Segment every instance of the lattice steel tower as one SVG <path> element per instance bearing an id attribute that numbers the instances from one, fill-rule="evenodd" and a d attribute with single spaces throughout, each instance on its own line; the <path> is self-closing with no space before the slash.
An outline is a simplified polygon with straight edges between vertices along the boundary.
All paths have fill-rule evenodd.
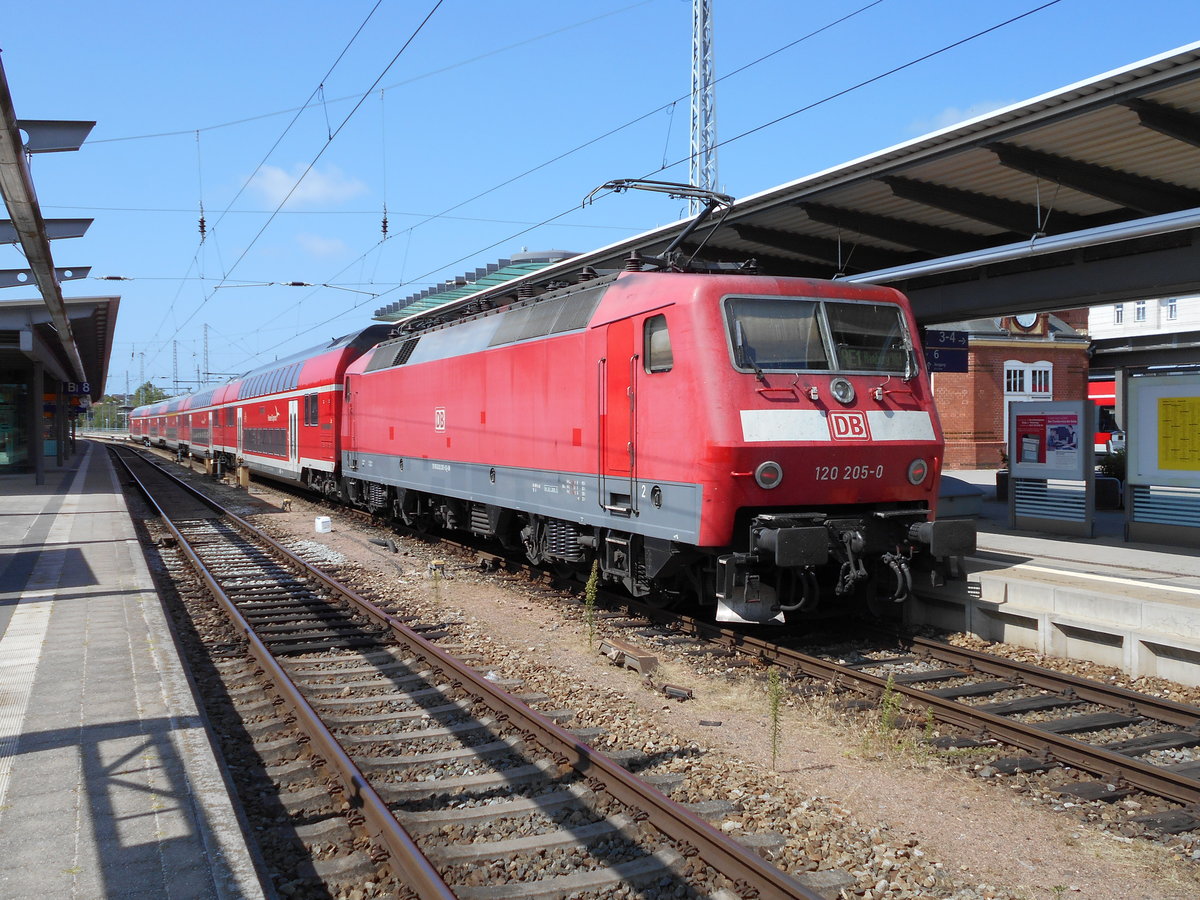
<path id="1" fill-rule="evenodd" d="M 691 136 L 689 182 L 694 186 L 717 191 L 717 176 L 716 129 L 713 66 L 712 0 L 693 0 L 691 104 Z M 703 206 L 699 199 L 690 199 L 688 208 L 692 214 L 698 213 Z"/>

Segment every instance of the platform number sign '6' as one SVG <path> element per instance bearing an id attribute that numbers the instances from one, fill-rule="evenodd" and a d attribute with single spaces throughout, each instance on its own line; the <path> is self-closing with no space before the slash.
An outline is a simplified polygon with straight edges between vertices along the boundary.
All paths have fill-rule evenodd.
<path id="1" fill-rule="evenodd" d="M 446 412 L 444 408 L 435 408 L 434 423 L 436 432 L 444 432 L 446 429 Z"/>

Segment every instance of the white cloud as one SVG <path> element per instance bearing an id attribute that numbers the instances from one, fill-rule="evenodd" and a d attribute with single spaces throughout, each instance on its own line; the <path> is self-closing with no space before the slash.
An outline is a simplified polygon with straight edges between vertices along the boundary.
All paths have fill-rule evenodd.
<path id="1" fill-rule="evenodd" d="M 921 135 L 936 131 L 1008 106 L 1015 102 L 1011 100 L 1005 101 L 982 101 L 971 105 L 965 108 L 955 107 L 948 107 L 930 118 L 913 121 L 908 127 L 909 132 L 915 135 Z"/>
<path id="2" fill-rule="evenodd" d="M 341 256 L 348 252 L 348 245 L 339 238 L 328 238 L 312 234 L 302 233 L 296 236 L 297 242 L 303 250 L 311 256 L 322 258 L 329 258 Z"/>
<path id="3" fill-rule="evenodd" d="M 366 192 L 367 187 L 364 182 L 344 174 L 337 166 L 330 165 L 322 169 L 315 167 L 311 170 L 287 200 L 287 207 L 336 205 Z M 279 206 L 305 169 L 302 165 L 294 165 L 290 173 L 276 166 L 264 165 L 254 176 L 249 186 L 273 207 Z"/>

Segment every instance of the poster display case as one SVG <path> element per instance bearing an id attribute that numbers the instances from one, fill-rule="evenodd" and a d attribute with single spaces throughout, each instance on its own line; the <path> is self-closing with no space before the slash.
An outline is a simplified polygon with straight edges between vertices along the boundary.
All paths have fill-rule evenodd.
<path id="1" fill-rule="evenodd" d="M 1009 407 L 1008 448 L 1011 487 L 1009 494 L 1010 527 L 1088 537 L 1094 533 L 1095 487 L 1093 435 L 1096 419 L 1094 404 L 1090 401 L 1036 401 L 1012 403 Z"/>

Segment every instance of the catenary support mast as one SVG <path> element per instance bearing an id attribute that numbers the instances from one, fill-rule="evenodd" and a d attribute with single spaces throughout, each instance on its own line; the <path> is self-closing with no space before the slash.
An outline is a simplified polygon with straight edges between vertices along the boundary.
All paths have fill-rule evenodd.
<path id="1" fill-rule="evenodd" d="M 712 0 L 693 0 L 691 106 L 690 133 L 691 137 L 689 181 L 691 185 L 712 191 L 717 189 L 716 121 L 713 79 L 713 55 Z M 690 212 L 695 216 L 703 206 L 699 199 L 694 198 L 689 201 Z"/>

